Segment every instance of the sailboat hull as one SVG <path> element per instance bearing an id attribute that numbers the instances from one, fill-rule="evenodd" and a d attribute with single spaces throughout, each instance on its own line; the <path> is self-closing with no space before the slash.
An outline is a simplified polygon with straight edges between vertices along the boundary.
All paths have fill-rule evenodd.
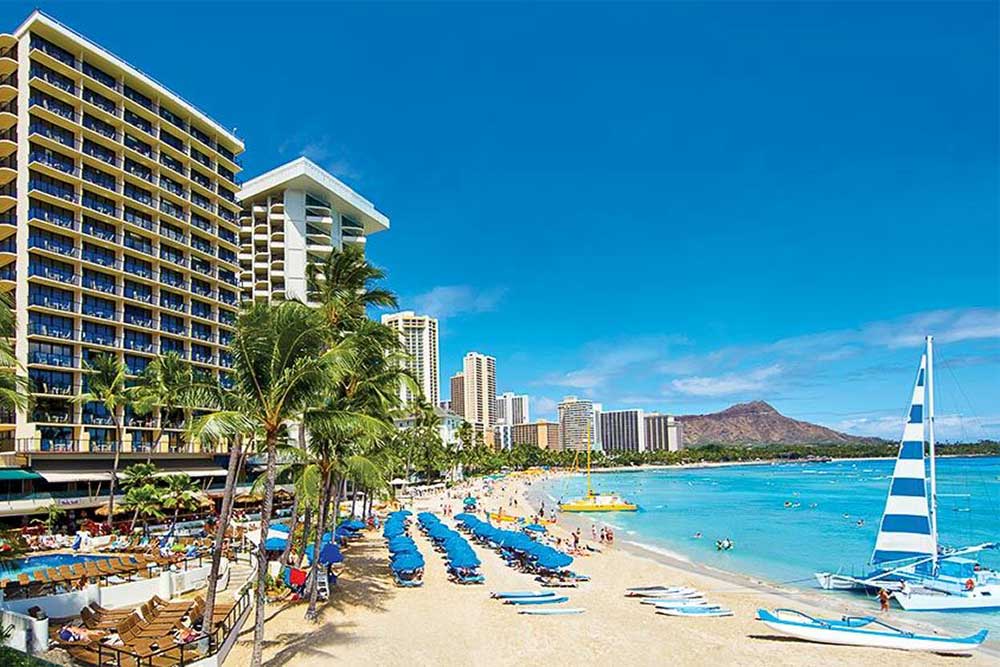
<path id="1" fill-rule="evenodd" d="M 896 592 L 893 597 L 905 611 L 917 612 L 922 611 L 949 612 L 954 611 L 989 611 L 1000 610 L 1000 586 L 985 586 L 979 590 L 961 594 L 951 593 L 924 592 L 920 590 L 904 593 Z"/>

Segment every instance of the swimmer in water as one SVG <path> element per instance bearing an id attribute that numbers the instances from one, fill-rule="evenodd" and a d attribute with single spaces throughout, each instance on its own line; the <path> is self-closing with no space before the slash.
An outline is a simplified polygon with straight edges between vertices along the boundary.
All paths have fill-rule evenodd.
<path id="1" fill-rule="evenodd" d="M 865 523 L 864 520 L 865 519 L 859 519 L 856 525 L 859 527 L 863 527 Z"/>
<path id="2" fill-rule="evenodd" d="M 700 532 L 696 532 L 693 537 L 695 539 L 701 539 L 702 535 L 703 534 L 699 531 Z"/>

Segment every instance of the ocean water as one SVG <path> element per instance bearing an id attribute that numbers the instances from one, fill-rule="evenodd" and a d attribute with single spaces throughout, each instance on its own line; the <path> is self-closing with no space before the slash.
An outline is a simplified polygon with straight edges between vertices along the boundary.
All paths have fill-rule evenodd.
<path id="1" fill-rule="evenodd" d="M 616 527 L 616 540 L 624 540 L 718 569 L 753 575 L 776 583 L 803 588 L 819 588 L 812 574 L 818 570 L 861 574 L 871 554 L 886 497 L 894 460 L 865 460 L 608 473 L 593 474 L 595 491 L 616 492 L 640 506 L 638 512 L 600 513 L 579 516 Z M 937 461 L 940 543 L 947 545 L 967 545 L 1000 540 L 1000 458 L 948 458 Z M 995 640 L 1000 638 L 1000 611 L 970 614 L 914 614 L 919 618 L 958 631 L 989 627 Z M 552 502 L 585 494 L 585 477 L 565 477 L 548 482 L 544 490 Z M 986 551 L 979 558 L 984 564 L 1000 570 L 1000 551 Z M 733 551 L 719 552 L 714 540 L 729 537 L 735 544 Z"/>

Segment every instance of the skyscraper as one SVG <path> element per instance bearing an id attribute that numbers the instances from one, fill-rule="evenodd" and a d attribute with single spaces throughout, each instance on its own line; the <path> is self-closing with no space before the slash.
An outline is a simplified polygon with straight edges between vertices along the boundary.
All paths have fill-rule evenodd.
<path id="1" fill-rule="evenodd" d="M 404 311 L 399 313 L 382 315 L 381 319 L 382 323 L 398 331 L 400 336 L 400 340 L 409 357 L 404 366 L 412 373 L 420 385 L 425 399 L 433 406 L 438 406 L 440 400 L 439 375 L 438 321 L 434 318 L 416 314 L 412 311 Z M 412 402 L 414 398 L 408 387 L 401 384 L 400 396 L 404 404 Z"/>
<path id="2" fill-rule="evenodd" d="M 512 437 L 512 429 L 515 425 L 524 424 L 530 421 L 529 414 L 529 397 L 525 395 L 517 395 L 511 392 L 506 392 L 495 399 L 495 423 L 494 427 L 495 443 L 499 448 L 508 449 L 514 444 Z"/>
<path id="3" fill-rule="evenodd" d="M 658 450 L 679 451 L 683 448 L 683 430 L 682 423 L 676 420 L 673 416 L 656 413 L 648 413 L 644 419 L 645 423 L 646 451 Z"/>
<path id="4" fill-rule="evenodd" d="M 247 181 L 237 195 L 242 205 L 240 239 L 241 287 L 244 300 L 292 299 L 307 302 L 307 264 L 324 262 L 333 249 L 351 245 L 364 248 L 367 236 L 389 228 L 389 219 L 370 202 L 307 158 L 301 157 Z"/>
<path id="5" fill-rule="evenodd" d="M 465 416 L 464 382 L 464 374 L 460 372 L 450 377 L 450 408 L 456 414 L 463 417 Z"/>
<path id="6" fill-rule="evenodd" d="M 639 409 L 620 410 L 601 412 L 599 416 L 601 442 L 603 451 L 610 453 L 617 452 L 638 452 L 646 450 L 646 422 L 643 411 Z"/>
<path id="7" fill-rule="evenodd" d="M 172 351 L 191 361 L 199 373 L 226 382 L 231 361 L 227 348 L 238 308 L 238 157 L 245 145 L 232 132 L 138 69 L 42 13 L 35 12 L 12 34 L 0 38 L 0 289 L 13 293 L 17 320 L 15 352 L 34 386 L 33 410 L 11 415 L 3 429 L 9 444 L 29 461 L 38 453 L 83 454 L 98 458 L 112 453 L 175 454 L 198 453 L 183 437 L 183 425 L 175 414 L 138 415 L 127 408 L 120 416 L 126 427 L 124 442 L 116 443 L 112 417 L 100 403 L 76 404 L 72 399 L 85 387 L 85 364 L 100 354 L 111 354 L 126 364 L 130 376 L 139 375 L 158 354 Z"/>
<path id="8" fill-rule="evenodd" d="M 596 451 L 600 448 L 594 432 L 598 430 L 595 421 L 595 405 L 590 399 L 581 399 L 575 396 L 567 396 L 558 404 L 560 450 L 583 451 L 587 449 L 589 440 L 591 449 Z"/>
<path id="9" fill-rule="evenodd" d="M 462 416 L 478 431 L 482 432 L 486 441 L 490 443 L 493 439 L 492 429 L 495 422 L 496 400 L 496 367 L 494 358 L 477 352 L 468 352 L 463 361 L 463 388 L 464 410 Z"/>

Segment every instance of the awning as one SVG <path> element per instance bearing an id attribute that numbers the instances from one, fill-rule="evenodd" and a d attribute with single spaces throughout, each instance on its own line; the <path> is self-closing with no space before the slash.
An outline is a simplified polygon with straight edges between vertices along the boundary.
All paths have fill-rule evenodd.
<path id="1" fill-rule="evenodd" d="M 212 468 L 200 468 L 172 470 L 166 470 L 155 473 L 153 477 L 160 477 L 179 474 L 185 474 L 192 478 L 215 477 L 225 477 L 228 472 L 225 468 L 218 467 Z"/>
<path id="2" fill-rule="evenodd" d="M 111 477 L 111 472 L 94 472 L 72 471 L 38 471 L 38 474 L 49 483 L 89 482 L 95 481 L 100 482 L 110 481 Z"/>
<path id="3" fill-rule="evenodd" d="M 9 481 L 32 480 L 42 478 L 39 474 L 33 471 L 25 470 L 18 468 L 4 468 L 0 470 L 0 481 Z"/>

